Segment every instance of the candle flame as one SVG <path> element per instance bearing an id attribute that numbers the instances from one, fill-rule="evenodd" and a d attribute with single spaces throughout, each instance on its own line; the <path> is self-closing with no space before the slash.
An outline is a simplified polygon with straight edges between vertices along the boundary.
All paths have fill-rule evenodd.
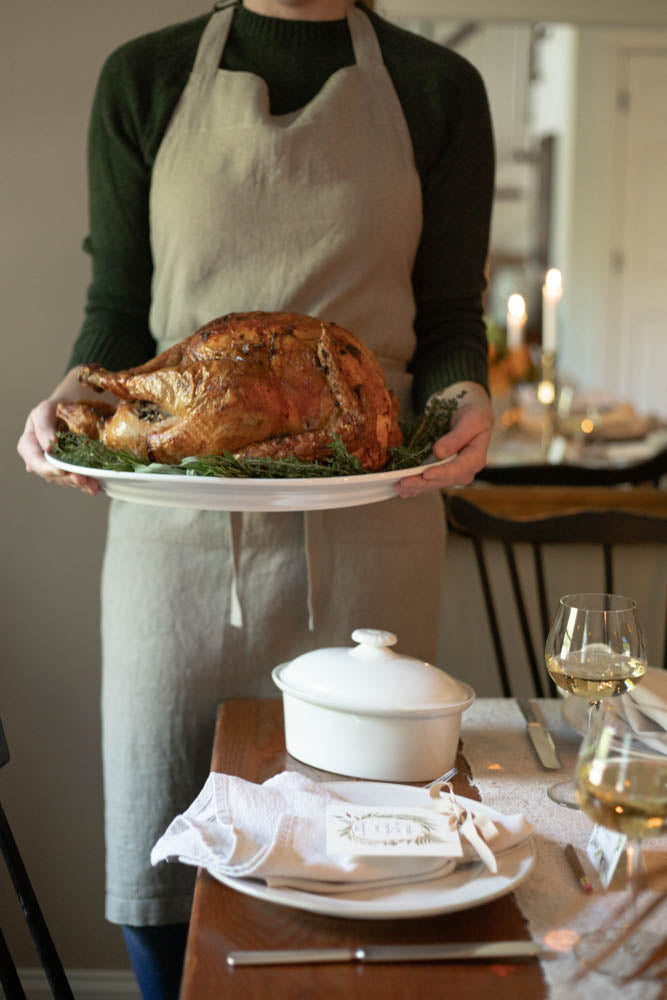
<path id="1" fill-rule="evenodd" d="M 555 387 L 553 382 L 547 380 L 543 380 L 538 384 L 537 393 L 537 397 L 539 402 L 544 405 L 550 405 L 555 399 Z"/>
<path id="2" fill-rule="evenodd" d="M 545 288 L 548 294 L 555 295 L 562 291 L 562 276 L 560 271 L 555 268 L 551 268 L 546 272 L 545 283 Z"/>
<path id="3" fill-rule="evenodd" d="M 526 314 L 526 306 L 524 298 L 519 293 L 515 293 L 509 296 L 507 304 L 508 313 L 513 317 L 517 319 L 523 319 Z"/>

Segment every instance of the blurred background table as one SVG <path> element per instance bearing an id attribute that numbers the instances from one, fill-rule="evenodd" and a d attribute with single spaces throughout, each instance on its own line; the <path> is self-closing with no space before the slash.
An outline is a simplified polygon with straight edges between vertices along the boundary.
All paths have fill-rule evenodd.
<path id="1" fill-rule="evenodd" d="M 637 414 L 630 404 L 616 401 L 603 392 L 577 395 L 568 386 L 561 388 L 551 410 L 538 402 L 536 383 L 519 383 L 504 395 L 493 397 L 496 418 L 488 455 L 487 468 L 477 477 L 496 482 L 507 481 L 504 476 L 511 477 L 515 468 L 523 469 L 523 481 L 528 481 L 529 470 L 536 483 L 543 482 L 539 475 L 546 473 L 548 483 L 558 483 L 558 468 L 571 466 L 591 471 L 588 479 L 582 474 L 581 481 L 603 486 L 603 480 L 596 473 L 610 473 L 607 483 L 622 482 L 621 475 L 626 468 L 631 481 L 638 482 L 632 469 L 646 467 L 651 478 L 667 474 L 667 425 L 657 418 Z M 552 426 L 546 427 L 550 411 Z"/>

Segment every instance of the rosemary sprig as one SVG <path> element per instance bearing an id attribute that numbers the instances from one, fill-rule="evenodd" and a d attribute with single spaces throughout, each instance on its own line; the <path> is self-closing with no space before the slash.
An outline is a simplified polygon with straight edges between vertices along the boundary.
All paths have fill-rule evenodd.
<path id="1" fill-rule="evenodd" d="M 55 442 L 51 450 L 54 457 L 73 465 L 78 465 L 88 468 L 125 472 L 142 471 L 148 463 L 140 460 L 126 450 L 117 450 L 109 448 L 100 441 L 91 439 L 85 435 L 69 431 L 59 431 Z"/>
<path id="2" fill-rule="evenodd" d="M 190 457 L 183 460 L 179 467 L 185 469 L 186 473 L 207 476 L 219 476 L 239 478 L 309 478 L 365 474 L 366 471 L 356 458 L 350 454 L 342 440 L 336 435 L 332 435 L 330 456 L 317 461 L 307 462 L 294 457 L 281 459 L 263 458 L 240 458 L 226 451 L 219 456 Z"/>
<path id="3" fill-rule="evenodd" d="M 60 431 L 51 453 L 62 461 L 87 468 L 111 471 L 142 472 L 233 478 L 305 478 L 360 475 L 368 473 L 338 436 L 332 435 L 329 455 L 321 460 L 308 462 L 293 457 L 282 459 L 260 458 L 240 458 L 228 452 L 213 456 L 198 456 L 186 458 L 178 465 L 163 465 L 138 459 L 127 451 L 110 449 L 101 442 L 71 431 Z M 383 471 L 401 470 L 421 465 L 429 458 L 434 442 L 448 430 L 452 415 L 458 404 L 459 397 L 433 401 L 422 416 L 402 425 L 404 442 L 400 447 L 390 449 L 390 460 Z"/>

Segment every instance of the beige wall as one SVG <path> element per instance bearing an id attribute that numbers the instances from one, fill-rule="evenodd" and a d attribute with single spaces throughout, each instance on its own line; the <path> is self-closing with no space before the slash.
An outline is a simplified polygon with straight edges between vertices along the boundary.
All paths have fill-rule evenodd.
<path id="1" fill-rule="evenodd" d="M 126 965 L 120 934 L 103 921 L 103 848 L 99 742 L 98 577 L 104 531 L 106 501 L 50 486 L 25 474 L 14 448 L 29 407 L 46 395 L 61 376 L 72 341 L 80 324 L 89 263 L 79 247 L 86 232 L 85 142 L 88 114 L 97 75 L 107 53 L 130 37 L 205 11 L 196 0 L 66 0 L 34 6 L 19 0 L 3 0 L 0 71 L 2 110 L 2 261 L 0 281 L 3 308 L 2 423 L 2 625 L 0 711 L 13 759 L 0 773 L 0 796 L 66 966 L 71 967 L 112 968 Z M 19 966 L 39 964 L 3 865 L 0 886 L 3 931 Z"/>

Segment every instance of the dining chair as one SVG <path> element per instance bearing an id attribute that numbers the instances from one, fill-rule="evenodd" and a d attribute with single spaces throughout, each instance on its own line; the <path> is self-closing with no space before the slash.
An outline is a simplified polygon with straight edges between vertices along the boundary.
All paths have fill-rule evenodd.
<path id="1" fill-rule="evenodd" d="M 449 530 L 470 539 L 475 557 L 502 691 L 505 698 L 513 695 L 506 653 L 499 626 L 498 593 L 493 591 L 486 550 L 487 542 L 499 542 L 504 552 L 513 598 L 535 696 L 555 695 L 555 685 L 546 672 L 543 652 L 550 625 L 548 587 L 545 556 L 552 546 L 585 544 L 599 546 L 603 563 L 605 592 L 615 592 L 616 580 L 614 550 L 621 545 L 667 545 L 667 491 L 639 487 L 630 491 L 609 487 L 526 487 L 478 485 L 443 494 Z M 539 611 L 540 639 L 536 640 L 527 610 L 526 593 L 535 593 Z M 532 571 L 520 573 L 517 552 L 518 545 L 528 545 L 532 550 Z M 666 603 L 663 667 L 667 667 L 667 607 Z"/>
<path id="2" fill-rule="evenodd" d="M 75 1000 L 61 962 L 4 811 L 0 804 L 0 846 L 20 904 L 33 939 L 53 996 L 57 1000 Z M 27 1000 L 4 936 L 0 929 L 0 983 L 8 1000 Z M 0 719 L 0 769 L 11 760 L 3 725 Z"/>
<path id="3" fill-rule="evenodd" d="M 633 485 L 652 484 L 657 487 L 663 477 L 667 476 L 667 446 L 659 452 L 643 461 L 622 466 L 600 465 L 602 466 L 553 463 L 537 463 L 510 465 L 489 465 L 477 473 L 476 480 L 498 485 L 589 486 L 609 487 L 620 485 Z"/>

